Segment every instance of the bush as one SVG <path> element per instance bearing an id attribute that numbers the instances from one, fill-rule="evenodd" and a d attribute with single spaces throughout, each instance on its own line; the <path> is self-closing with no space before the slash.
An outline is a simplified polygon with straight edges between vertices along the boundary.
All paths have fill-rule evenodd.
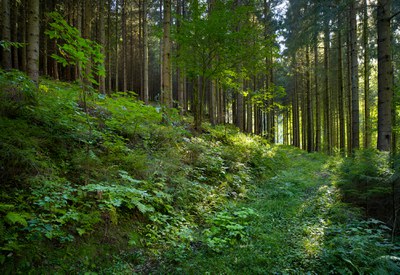
<path id="1" fill-rule="evenodd" d="M 356 152 L 354 157 L 345 159 L 337 164 L 336 183 L 343 195 L 343 199 L 358 206 L 362 207 L 365 211 L 366 216 L 380 219 L 386 223 L 393 224 L 393 203 L 395 203 L 393 195 L 394 187 L 391 178 L 394 172 L 391 166 L 391 162 L 389 154 L 385 152 L 380 152 L 372 150 L 360 150 Z"/>

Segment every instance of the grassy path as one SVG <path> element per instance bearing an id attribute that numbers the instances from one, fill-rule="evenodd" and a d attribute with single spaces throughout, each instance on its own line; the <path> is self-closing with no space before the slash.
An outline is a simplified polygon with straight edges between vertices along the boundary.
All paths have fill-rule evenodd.
<path id="1" fill-rule="evenodd" d="M 258 215 L 250 223 L 249 229 L 251 238 L 231 248 L 216 254 L 203 251 L 196 252 L 175 268 L 175 272 L 180 272 L 198 274 L 209 272 L 213 274 L 218 273 L 244 273 L 248 274 L 278 272 L 293 272 L 302 270 L 307 265 L 307 261 L 312 261 L 319 248 L 321 235 L 323 234 L 324 220 L 316 218 L 315 211 L 327 211 L 328 204 L 319 205 L 318 198 L 329 191 L 328 183 L 321 173 L 322 167 L 327 158 L 320 155 L 306 155 L 298 151 L 290 152 L 290 165 L 268 181 L 259 183 L 246 202 L 239 206 L 254 209 Z"/>
<path id="2" fill-rule="evenodd" d="M 267 181 L 259 183 L 248 200 L 238 206 L 254 209 L 258 215 L 252 219 L 248 227 L 250 237 L 245 241 L 217 253 L 202 249 L 195 250 L 185 258 L 167 267 L 168 273 L 185 274 L 323 274 L 330 272 L 337 274 L 368 273 L 373 270 L 380 270 L 377 264 L 370 262 L 374 252 L 378 255 L 385 252 L 379 251 L 374 251 L 377 241 L 382 241 L 380 231 L 372 231 L 368 224 L 351 224 L 352 212 L 339 201 L 337 192 L 330 182 L 328 174 L 324 170 L 324 166 L 328 160 L 325 156 L 314 154 L 308 154 L 295 150 L 288 150 L 289 165 Z"/>

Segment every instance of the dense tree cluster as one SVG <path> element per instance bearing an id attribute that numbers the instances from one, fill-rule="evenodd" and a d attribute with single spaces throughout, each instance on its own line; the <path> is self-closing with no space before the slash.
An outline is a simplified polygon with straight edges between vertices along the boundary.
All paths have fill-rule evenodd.
<path id="1" fill-rule="evenodd" d="M 289 1 L 286 24 L 287 52 L 287 62 L 291 64 L 290 71 L 290 79 L 287 89 L 290 100 L 288 119 L 292 119 L 293 127 L 291 131 L 285 133 L 285 139 L 292 139 L 294 144 L 310 151 L 318 151 L 323 150 L 330 153 L 336 150 L 350 154 L 357 148 L 370 148 L 376 144 L 378 149 L 386 151 L 396 147 L 395 135 L 393 131 L 394 121 L 396 115 L 392 97 L 396 92 L 393 80 L 398 81 L 398 61 L 392 59 L 392 48 L 400 38 L 394 28 L 399 24 L 396 12 L 400 7 L 395 1 L 358 1 L 354 0 L 320 1 L 301 1 Z"/>

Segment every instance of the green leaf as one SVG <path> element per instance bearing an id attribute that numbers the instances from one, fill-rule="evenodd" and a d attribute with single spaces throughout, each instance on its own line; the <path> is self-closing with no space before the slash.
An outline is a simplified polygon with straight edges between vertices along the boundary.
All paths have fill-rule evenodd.
<path id="1" fill-rule="evenodd" d="M 20 213 L 14 212 L 10 212 L 6 215 L 5 220 L 10 224 L 15 224 L 17 223 L 23 226 L 27 226 L 28 225 L 26 220 L 24 216 L 26 215 Z"/>

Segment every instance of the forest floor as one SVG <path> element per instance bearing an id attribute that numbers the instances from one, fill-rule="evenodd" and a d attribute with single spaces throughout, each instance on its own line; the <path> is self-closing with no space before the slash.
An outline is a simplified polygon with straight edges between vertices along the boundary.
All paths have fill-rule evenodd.
<path id="1" fill-rule="evenodd" d="M 119 93 L 108 96 L 82 90 L 79 85 L 42 78 L 38 89 L 22 72 L 0 72 L 0 274 L 294 274 L 354 274 L 400 274 L 400 249 L 390 237 L 391 229 L 378 219 L 366 219 L 361 210 L 342 202 L 343 191 L 347 192 L 353 202 L 374 195 L 390 194 L 390 185 L 384 183 L 392 171 L 385 155 L 372 150 L 359 151 L 353 159 L 308 152 L 289 146 L 270 145 L 263 137 L 241 133 L 235 126 L 204 123 L 202 134 L 191 131 L 192 117 L 181 117 L 175 109 L 164 110 L 143 104 L 130 93 Z M 365 178 L 370 189 L 365 190 Z"/>
<path id="2" fill-rule="evenodd" d="M 195 248 L 184 260 L 165 262 L 160 271 L 179 274 L 323 274 L 363 274 L 373 272 L 380 274 L 395 274 L 400 268 L 387 262 L 388 258 L 399 260 L 395 257 L 382 256 L 368 262 L 375 253 L 377 248 L 387 245 L 383 232 L 385 227 L 381 222 L 373 219 L 366 221 L 359 221 L 359 211 L 342 202 L 340 191 L 333 182 L 331 172 L 333 158 L 318 154 L 308 154 L 299 150 L 283 146 L 281 150 L 285 150 L 290 160 L 289 165 L 269 179 L 256 184 L 256 188 L 251 192 L 249 199 L 234 207 L 238 209 L 253 209 L 256 214 L 247 225 L 250 237 L 244 240 L 241 244 L 222 251 L 210 253 L 206 250 Z"/>

